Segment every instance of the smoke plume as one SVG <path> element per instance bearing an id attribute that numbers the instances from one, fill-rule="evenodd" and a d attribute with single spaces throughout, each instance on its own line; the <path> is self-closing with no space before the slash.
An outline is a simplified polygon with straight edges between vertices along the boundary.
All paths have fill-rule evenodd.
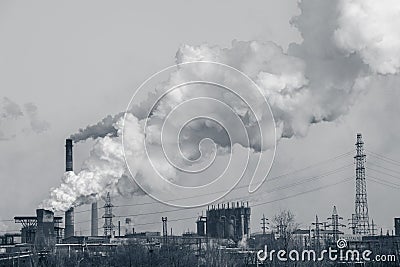
<path id="1" fill-rule="evenodd" d="M 277 139 L 305 136 L 310 126 L 317 123 L 334 121 L 347 113 L 363 91 L 371 74 L 396 74 L 400 67 L 400 33 L 395 25 L 399 25 L 399 5 L 393 0 L 384 5 L 371 0 L 333 1 L 305 0 L 298 3 L 302 14 L 293 18 L 291 24 L 299 30 L 303 39 L 301 43 L 291 43 L 286 51 L 275 42 L 243 41 L 233 41 L 231 47 L 223 48 L 206 44 L 198 45 L 181 45 L 176 54 L 176 63 L 196 61 L 214 61 L 229 65 L 245 73 L 261 88 L 271 107 L 277 129 Z M 89 158 L 85 163 L 81 171 L 76 174 L 68 173 L 64 176 L 61 186 L 52 190 L 50 199 L 45 204 L 55 209 L 65 210 L 71 205 L 79 205 L 102 195 L 107 191 L 123 194 L 124 183 L 131 183 L 124 160 L 121 143 L 122 120 L 123 112 L 114 116 L 109 115 L 97 124 L 89 126 L 72 135 L 75 142 L 83 141 L 90 138 L 97 139 Z M 145 112 L 156 100 L 157 93 L 150 93 L 142 102 L 129 111 L 125 127 L 135 127 L 135 136 L 130 137 L 131 150 L 124 152 L 135 156 L 137 160 L 137 168 L 131 171 L 133 175 L 144 177 L 150 190 L 158 185 L 152 181 L 150 167 L 145 162 L 143 140 L 150 140 L 155 146 L 157 141 L 149 139 L 160 132 L 161 124 L 152 124 L 145 136 L 143 126 L 146 119 Z M 186 129 L 186 152 L 189 158 L 198 156 L 197 144 L 199 139 L 212 135 L 215 142 L 222 147 L 226 146 L 226 135 L 217 124 L 198 121 Z M 151 114 L 152 118 L 163 118 L 172 111 L 175 106 L 185 100 L 198 96 L 202 89 L 174 92 L 163 98 Z M 252 128 L 254 118 L 248 108 L 238 103 L 234 110 L 243 118 L 250 133 L 250 148 L 254 151 L 264 150 L 270 148 L 261 146 L 260 138 Z M 189 77 L 195 79 L 212 70 L 196 69 L 191 72 L 178 70 L 170 78 L 170 82 Z M 160 157 L 159 163 L 162 169 L 171 180 L 177 179 L 175 169 L 164 163 Z M 236 100 L 229 94 L 218 92 L 212 92 L 213 96 L 227 103 L 231 103 Z M 266 111 L 261 109 L 261 105 L 255 107 L 255 112 L 260 114 L 262 118 Z M 129 194 L 142 193 L 136 186 L 131 186 Z M 230 78 L 220 73 L 212 74 L 222 80 Z M 219 153 L 226 153 L 227 149 L 220 149 Z M 167 82 L 158 86 L 169 86 Z"/>
<path id="2" fill-rule="evenodd" d="M 3 97 L 0 101 L 0 141 L 10 140 L 16 137 L 19 133 L 24 132 L 33 132 L 39 134 L 44 132 L 48 130 L 50 126 L 49 123 L 39 117 L 38 113 L 38 109 L 35 104 L 30 102 L 26 103 L 22 106 L 7 97 Z"/>
<path id="3" fill-rule="evenodd" d="M 364 62 L 369 65 L 372 71 L 382 74 L 395 74 L 399 72 L 400 68 L 400 31 L 398 30 L 400 25 L 400 6 L 397 0 L 392 0 L 376 1 L 370 0 L 342 0 L 339 4 L 339 9 L 338 26 L 334 36 L 338 45 L 350 54 L 359 54 Z"/>

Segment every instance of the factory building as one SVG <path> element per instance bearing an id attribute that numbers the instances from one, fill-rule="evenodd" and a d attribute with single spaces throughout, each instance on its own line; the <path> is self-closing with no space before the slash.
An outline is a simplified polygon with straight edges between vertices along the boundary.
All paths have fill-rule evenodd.
<path id="1" fill-rule="evenodd" d="M 209 237 L 218 238 L 222 238 L 231 239 L 235 241 L 241 240 L 244 237 L 249 237 L 250 231 L 250 218 L 251 210 L 249 206 L 244 204 L 243 202 L 239 203 L 240 202 L 235 203 L 220 204 L 213 206 L 209 207 L 207 211 L 206 222 L 206 235 Z M 198 234 L 200 235 L 204 233 L 204 219 L 197 222 L 198 228 Z"/>
<path id="2" fill-rule="evenodd" d="M 396 236 L 400 236 L 400 217 L 396 218 L 394 218 L 394 222 L 395 234 Z"/>
<path id="3" fill-rule="evenodd" d="M 21 233 L 21 243 L 25 243 L 34 244 L 40 248 L 44 248 L 53 246 L 61 241 L 63 229 L 60 225 L 63 219 L 62 217 L 56 217 L 52 211 L 41 209 L 36 209 L 36 216 L 18 216 L 14 217 L 15 222 L 22 224 Z"/>

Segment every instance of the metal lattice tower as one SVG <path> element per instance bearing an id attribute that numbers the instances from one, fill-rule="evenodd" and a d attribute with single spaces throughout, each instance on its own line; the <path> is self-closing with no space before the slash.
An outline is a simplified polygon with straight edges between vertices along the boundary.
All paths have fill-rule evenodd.
<path id="1" fill-rule="evenodd" d="M 114 216 L 112 212 L 113 204 L 112 206 L 110 194 L 108 191 L 107 196 L 105 201 L 104 210 L 105 208 L 105 213 L 102 217 L 102 219 L 103 217 L 105 222 L 103 226 L 104 230 L 104 236 L 112 236 L 113 234 L 113 230 L 115 226 L 113 224 L 112 219 Z"/>
<path id="2" fill-rule="evenodd" d="M 370 230 L 369 221 L 366 184 L 365 167 L 366 156 L 364 153 L 364 143 L 362 140 L 362 136 L 359 132 L 357 135 L 356 150 L 355 162 L 356 168 L 356 185 L 355 208 L 355 233 L 362 235 L 368 235 Z"/>
<path id="3" fill-rule="evenodd" d="M 261 229 L 262 227 L 263 235 L 267 234 L 266 233 L 266 229 L 270 229 L 269 228 L 267 225 L 269 224 L 268 220 L 263 213 L 263 216 L 261 220 L 261 223 L 260 224 L 262 225 Z"/>
<path id="4" fill-rule="evenodd" d="M 336 242 L 339 238 L 340 230 L 341 227 L 345 227 L 345 225 L 340 222 L 344 218 L 339 216 L 337 211 L 336 206 L 335 207 L 334 205 L 332 214 L 330 218 L 327 219 L 331 221 L 331 224 L 328 226 L 332 228 L 332 232 L 333 240 L 334 241 Z"/>
<path id="5" fill-rule="evenodd" d="M 320 223 L 318 217 L 316 214 L 316 218 L 315 222 L 312 223 L 312 225 L 315 225 L 315 229 L 313 229 L 314 233 L 314 247 L 316 251 L 319 251 L 320 247 L 321 243 L 320 245 L 321 231 L 320 226 L 324 224 L 321 221 Z"/>

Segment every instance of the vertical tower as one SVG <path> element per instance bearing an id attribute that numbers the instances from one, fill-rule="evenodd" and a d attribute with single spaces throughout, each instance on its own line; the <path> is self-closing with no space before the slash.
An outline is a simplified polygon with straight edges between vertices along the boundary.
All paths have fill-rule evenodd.
<path id="1" fill-rule="evenodd" d="M 66 162 L 65 166 L 66 168 L 66 172 L 71 171 L 73 171 L 73 143 L 72 139 L 66 139 L 66 146 L 65 144 L 66 152 Z"/>
<path id="2" fill-rule="evenodd" d="M 312 225 L 315 225 L 314 234 L 314 247 L 317 252 L 320 250 L 320 243 L 321 231 L 320 226 L 324 224 L 321 221 L 320 223 L 317 214 L 316 217 L 315 222 L 312 223 Z"/>
<path id="3" fill-rule="evenodd" d="M 355 227 L 355 233 L 362 235 L 368 235 L 370 227 L 369 226 L 369 220 L 367 200 L 367 192 L 366 185 L 365 166 L 366 156 L 364 153 L 364 143 L 362 139 L 362 135 L 359 133 L 357 134 L 356 151 L 355 161 L 356 169 L 356 185 L 355 208 L 355 220 L 356 218 Z"/>
<path id="4" fill-rule="evenodd" d="M 67 238 L 75 235 L 74 226 L 74 208 L 72 207 L 66 211 L 65 214 L 65 224 L 64 237 Z M 66 157 L 65 170 L 66 172 L 73 171 L 73 143 L 72 139 L 66 139 L 66 143 L 65 147 Z"/>
<path id="5" fill-rule="evenodd" d="M 168 233 L 167 222 L 167 217 L 162 217 L 162 225 L 164 244 L 167 244 L 168 242 L 168 236 L 167 238 Z"/>
<path id="6" fill-rule="evenodd" d="M 104 230 L 104 236 L 112 236 L 113 234 L 114 225 L 113 224 L 112 219 L 114 216 L 112 212 L 112 208 L 113 206 L 111 202 L 111 199 L 110 194 L 108 191 L 107 196 L 105 201 L 104 210 L 105 208 L 105 213 L 102 217 L 104 218 L 104 222 L 105 221 L 103 226 Z"/>
<path id="7" fill-rule="evenodd" d="M 202 215 L 203 216 L 199 216 L 197 222 L 196 220 L 197 230 L 197 234 L 200 236 L 205 236 L 206 234 L 206 227 L 207 217 L 206 217 Z"/>
<path id="8" fill-rule="evenodd" d="M 376 226 L 377 226 L 374 222 L 373 218 L 371 221 L 370 228 L 370 234 L 373 236 L 377 235 L 376 234 L 376 230 L 377 230 Z"/>
<path id="9" fill-rule="evenodd" d="M 265 217 L 264 213 L 263 216 L 261 220 L 261 223 L 259 223 L 263 226 L 261 227 L 262 229 L 263 235 L 267 234 L 266 233 L 266 229 L 269 229 L 267 225 L 269 224 L 268 221 L 269 220 Z"/>
<path id="10" fill-rule="evenodd" d="M 345 227 L 346 226 L 339 221 L 343 219 L 343 218 L 339 216 L 337 211 L 336 206 L 335 207 L 334 205 L 332 214 L 330 218 L 327 219 L 331 221 L 331 222 L 329 226 L 330 227 L 332 228 L 332 233 L 333 241 L 335 242 L 339 239 L 340 229 L 341 227 Z"/>
<path id="11" fill-rule="evenodd" d="M 97 202 L 93 202 L 91 208 L 91 236 L 98 236 L 98 209 Z"/>

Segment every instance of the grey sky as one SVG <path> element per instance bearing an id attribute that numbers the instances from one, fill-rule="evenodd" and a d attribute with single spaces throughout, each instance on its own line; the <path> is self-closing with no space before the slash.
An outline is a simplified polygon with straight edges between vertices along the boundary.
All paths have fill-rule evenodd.
<path id="1" fill-rule="evenodd" d="M 286 48 L 289 42 L 301 42 L 300 34 L 289 23 L 290 18 L 298 13 L 297 1 L 255 1 L 251 3 L 235 1 L 171 1 L 147 1 L 137 4 L 132 1 L 111 2 L 107 1 L 30 2 L 1 1 L 0 6 L 0 74 L 1 97 L 7 97 L 21 106 L 32 101 L 38 108 L 39 119 L 50 123 L 46 131 L 19 134 L 12 140 L 0 142 L 0 174 L 3 191 L 0 197 L 0 219 L 9 219 L 16 215 L 32 214 L 40 201 L 47 197 L 50 187 L 57 186 L 64 169 L 64 139 L 79 128 L 97 122 L 108 114 L 115 114 L 124 109 L 134 89 L 151 74 L 174 63 L 176 50 L 183 44 L 197 45 L 203 43 L 225 47 L 230 46 L 231 40 L 271 40 Z M 395 76 L 378 77 L 374 76 L 368 90 L 357 99 L 349 114 L 332 123 L 324 123 L 312 126 L 306 137 L 280 141 L 272 175 L 284 173 L 354 149 L 355 135 L 358 131 L 364 134 L 366 145 L 372 151 L 400 160 L 399 153 L 398 116 L 399 78 Z M 349 182 L 328 189 L 254 208 L 252 221 L 253 227 L 258 227 L 258 220 L 264 212 L 268 217 L 281 208 L 291 208 L 301 222 L 307 224 L 312 221 L 316 212 L 323 218 L 330 216 L 333 205 L 337 204 L 340 215 L 348 219 L 354 208 L 354 182 Z M 370 213 L 376 224 L 391 229 L 392 217 L 400 215 L 400 208 L 391 204 L 398 200 L 398 190 L 368 182 Z M 131 214 L 172 208 L 158 205 L 119 209 L 116 214 Z M 75 145 L 75 170 L 90 151 L 90 142 Z M 307 189 L 296 187 L 290 190 L 277 192 L 261 197 L 266 200 L 279 198 Z M 178 233 L 187 227 L 194 228 L 194 220 L 172 223 Z M 160 221 L 161 214 L 151 216 L 143 216 L 134 220 L 138 223 Z M 167 214 L 171 218 L 196 216 L 198 210 Z M 138 230 L 159 229 L 161 224 L 138 226 Z M 122 203 L 132 203 L 150 201 L 142 198 L 116 201 Z M 355 171 L 351 168 L 333 177 L 352 176 Z M 89 217 L 83 212 L 76 220 L 83 221 Z M 329 177 L 318 183 L 328 184 L 333 182 Z M 83 224 L 76 229 L 87 230 L 87 225 Z M 346 160 L 352 164 L 351 156 Z M 11 224 L 10 229 L 17 229 Z M 307 172 L 301 175 L 307 177 Z"/>

